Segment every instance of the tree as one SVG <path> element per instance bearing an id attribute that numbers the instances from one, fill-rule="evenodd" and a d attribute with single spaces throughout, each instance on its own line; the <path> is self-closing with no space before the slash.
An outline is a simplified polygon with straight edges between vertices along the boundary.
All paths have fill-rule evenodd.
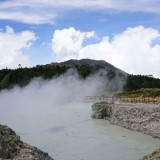
<path id="1" fill-rule="evenodd" d="M 3 79 L 2 79 L 0 83 L 0 87 L 1 89 L 8 88 L 9 88 L 11 84 L 10 83 L 10 74 L 6 74 L 8 75 L 5 75 Z"/>

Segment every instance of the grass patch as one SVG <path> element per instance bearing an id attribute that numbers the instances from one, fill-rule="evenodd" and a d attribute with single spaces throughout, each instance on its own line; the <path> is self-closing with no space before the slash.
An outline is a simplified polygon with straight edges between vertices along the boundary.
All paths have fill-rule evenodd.
<path id="1" fill-rule="evenodd" d="M 130 91 L 124 91 L 120 93 L 119 93 L 115 96 L 119 96 L 132 97 L 159 97 L 160 95 L 160 88 L 141 88 L 141 89 Z"/>

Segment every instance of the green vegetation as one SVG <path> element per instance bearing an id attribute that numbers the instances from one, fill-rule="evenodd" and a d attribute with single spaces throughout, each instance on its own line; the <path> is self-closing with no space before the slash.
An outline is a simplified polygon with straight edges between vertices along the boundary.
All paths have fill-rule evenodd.
<path id="1" fill-rule="evenodd" d="M 125 92 L 126 91 L 130 91 L 137 90 L 143 88 L 160 88 L 160 79 L 155 78 L 151 75 L 146 76 L 144 75 L 128 75 L 127 81 L 124 87 Z"/>
<path id="2" fill-rule="evenodd" d="M 77 70 L 78 73 L 80 77 L 85 79 L 87 77 L 92 74 L 99 72 L 99 75 L 104 77 L 105 79 L 106 77 L 106 87 L 108 84 L 108 79 L 109 81 L 110 82 L 124 84 L 122 81 L 126 83 L 122 94 L 126 95 L 128 94 L 135 95 L 133 94 L 145 95 L 149 94 L 153 96 L 159 95 L 160 93 L 160 79 L 154 78 L 154 77 L 150 75 L 146 76 L 142 75 L 130 75 L 124 72 L 104 61 L 98 61 L 86 59 L 82 59 L 84 60 L 70 60 L 65 62 L 59 63 L 53 63 L 46 65 L 39 65 L 35 67 L 31 68 L 21 68 L 21 67 L 17 69 L 6 69 L 0 70 L 0 90 L 5 89 L 10 89 L 14 86 L 16 85 L 22 87 L 27 85 L 33 78 L 37 78 L 40 77 L 44 79 L 52 79 L 53 77 L 57 77 L 61 75 L 71 68 Z M 116 85 L 111 85 L 111 91 L 117 91 L 118 89 L 118 85 L 114 84 Z M 105 69 L 106 73 L 104 71 Z M 149 89 L 146 88 L 151 88 Z"/>
<path id="3" fill-rule="evenodd" d="M 5 88 L 9 89 L 13 87 L 14 85 L 18 85 L 18 86 L 22 87 L 26 85 L 30 82 L 32 78 L 39 77 L 43 77 L 45 79 L 50 78 L 57 73 L 63 73 L 64 68 L 57 68 L 57 67 L 52 69 L 52 70 L 46 67 L 38 66 L 37 67 L 29 68 L 21 68 L 13 70 L 9 69 L 0 70 L 0 89 L 5 89 Z"/>
<path id="4" fill-rule="evenodd" d="M 118 94 L 118 96 L 133 97 L 155 97 L 160 96 L 160 88 L 144 88 L 140 89 L 131 91 L 124 91 Z"/>
<path id="5" fill-rule="evenodd" d="M 119 93 L 118 96 L 133 97 L 155 97 L 160 96 L 160 79 L 156 78 L 155 78 L 151 75 L 146 76 L 144 75 L 128 75 L 127 81 L 124 87 L 124 88 L 123 92 Z"/>
<path id="6" fill-rule="evenodd" d="M 90 66 L 86 65 L 83 65 L 79 66 L 75 66 L 75 67 L 77 70 L 80 76 L 80 77 L 85 78 L 93 73 L 94 73 L 94 71 Z"/>
<path id="7" fill-rule="evenodd" d="M 66 65 L 46 65 L 44 66 L 38 66 L 31 68 L 20 68 L 12 70 L 10 69 L 6 69 L 0 70 L 0 90 L 5 89 L 10 89 L 14 86 L 17 85 L 21 87 L 26 86 L 33 78 L 37 78 L 40 77 L 44 79 L 51 79 L 54 77 L 60 76 L 61 75 L 66 72 L 69 68 L 73 68 Z M 83 66 L 83 65 L 81 66 L 77 66 L 73 67 L 76 68 L 80 76 L 80 77 L 85 78 L 93 72 L 92 68 L 88 66 Z"/>

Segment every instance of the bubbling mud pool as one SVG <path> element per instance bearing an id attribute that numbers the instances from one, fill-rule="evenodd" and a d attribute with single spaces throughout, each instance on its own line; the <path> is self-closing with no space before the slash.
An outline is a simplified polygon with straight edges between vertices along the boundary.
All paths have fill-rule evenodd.
<path id="1" fill-rule="evenodd" d="M 152 138 L 151 136 L 145 135 L 141 133 L 131 131 L 111 124 L 105 120 L 97 120 L 90 118 L 91 114 L 91 104 L 80 103 L 55 104 L 51 105 L 29 106 L 15 106 L 11 107 L 5 106 L 0 106 L 1 111 L 0 114 L 0 123 L 7 125 L 17 132 L 21 137 L 21 139 L 30 144 L 36 146 L 44 151 L 48 152 L 55 160 L 138 160 L 155 149 L 160 147 L 160 140 Z"/>

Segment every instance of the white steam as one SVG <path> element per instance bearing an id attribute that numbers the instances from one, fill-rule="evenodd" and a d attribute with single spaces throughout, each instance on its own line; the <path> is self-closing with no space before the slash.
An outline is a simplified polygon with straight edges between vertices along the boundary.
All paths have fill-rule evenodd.
<path id="1" fill-rule="evenodd" d="M 92 75 L 85 79 L 80 78 L 78 74 L 75 70 L 68 70 L 68 72 L 58 77 L 55 77 L 51 80 L 44 80 L 40 78 L 33 79 L 30 84 L 23 88 L 15 87 L 11 90 L 4 90 L 0 92 L 0 124 L 7 125 L 17 132 L 20 137 L 25 141 L 32 145 L 34 145 L 46 151 L 55 157 L 55 152 L 64 153 L 61 151 L 57 151 L 57 149 L 63 149 L 64 143 L 61 145 L 61 139 L 64 139 L 65 143 L 67 141 L 69 137 L 65 136 L 69 133 L 74 133 L 71 131 L 66 131 L 74 126 L 79 126 L 80 124 L 88 122 L 88 119 L 90 119 L 91 111 L 90 104 L 86 104 L 82 103 L 84 96 L 100 95 L 104 93 L 107 88 L 114 88 L 121 84 L 117 78 L 111 81 L 107 80 L 105 75 L 108 74 L 104 71 L 100 71 L 98 74 Z M 61 128 L 60 134 L 55 132 Z M 73 127 L 74 131 L 77 130 L 79 133 L 78 129 Z M 70 138 L 71 142 L 74 139 Z M 57 147 L 59 144 L 60 148 Z"/>
<path id="2" fill-rule="evenodd" d="M 26 105 L 33 106 L 46 105 L 50 105 L 56 103 L 72 101 L 76 100 L 85 96 L 98 95 L 102 93 L 105 87 L 104 79 L 99 76 L 100 75 L 94 75 L 89 77 L 84 80 L 84 79 L 80 78 L 77 72 L 73 70 L 69 70 L 68 72 L 58 77 L 51 80 L 44 80 L 40 78 L 37 78 L 33 80 L 30 84 L 23 88 L 17 87 L 15 87 L 11 90 L 5 90 L 0 93 L 0 107 L 4 106 L 4 108 L 10 106 L 28 106 Z"/>
<path id="3" fill-rule="evenodd" d="M 25 130 L 26 126 L 24 125 L 32 125 L 29 122 L 31 118 L 34 122 L 32 123 L 37 125 L 37 124 L 41 125 L 42 121 L 45 121 L 44 115 L 50 115 L 50 110 L 54 110 L 54 116 L 59 115 L 59 111 L 55 111 L 58 109 L 59 110 L 62 104 L 67 106 L 73 102 L 78 103 L 84 102 L 86 96 L 92 96 L 94 95 L 99 96 L 103 94 L 110 94 L 106 91 L 111 91 L 119 89 L 123 89 L 122 88 L 125 82 L 124 77 L 118 76 L 111 80 L 107 79 L 107 75 L 106 71 L 102 70 L 97 73 L 86 78 L 87 79 L 80 78 L 76 70 L 71 69 L 64 74 L 58 77 L 54 77 L 53 79 L 49 80 L 44 80 L 40 78 L 33 79 L 30 84 L 23 88 L 17 87 L 17 86 L 10 90 L 4 90 L 0 92 L 0 124 L 6 124 L 14 128 L 19 123 L 20 128 Z M 68 109 L 68 107 L 65 108 Z M 32 126 L 31 129 L 32 131 Z"/>

